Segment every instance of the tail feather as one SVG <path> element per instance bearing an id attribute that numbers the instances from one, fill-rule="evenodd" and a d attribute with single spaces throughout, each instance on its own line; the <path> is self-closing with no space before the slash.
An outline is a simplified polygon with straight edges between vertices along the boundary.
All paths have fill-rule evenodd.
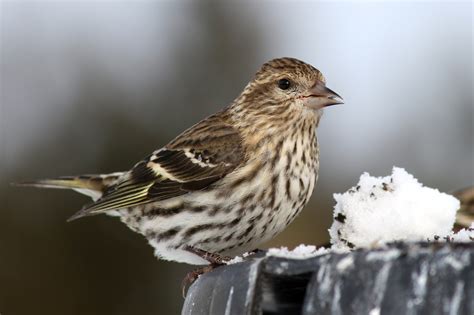
<path id="1" fill-rule="evenodd" d="M 117 183 L 118 180 L 123 173 L 119 172 L 115 173 L 98 175 L 67 176 L 50 179 L 44 179 L 19 182 L 13 185 L 18 186 L 63 189 L 72 189 L 78 192 L 89 196 L 94 200 L 99 199 L 106 190 Z"/>
<path id="2" fill-rule="evenodd" d="M 457 213 L 456 218 L 456 224 L 461 228 L 469 228 L 474 221 L 474 185 L 469 187 L 456 191 L 452 194 L 459 199 L 461 203 L 461 206 Z"/>

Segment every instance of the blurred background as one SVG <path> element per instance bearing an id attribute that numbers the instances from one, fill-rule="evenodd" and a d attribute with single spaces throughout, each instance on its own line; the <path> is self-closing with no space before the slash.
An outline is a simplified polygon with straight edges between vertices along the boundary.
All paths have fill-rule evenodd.
<path id="1" fill-rule="evenodd" d="M 234 99 L 261 64 L 274 57 L 292 56 L 313 64 L 325 74 L 329 87 L 344 97 L 346 105 L 328 108 L 320 126 L 321 166 L 319 181 L 311 202 L 299 218 L 282 234 L 266 246 L 294 246 L 301 243 L 322 245 L 328 241 L 328 229 L 332 221 L 333 193 L 342 192 L 356 184 L 361 173 L 367 171 L 374 175 L 388 175 L 393 165 L 404 167 L 426 185 L 448 191 L 474 184 L 472 2 L 368 2 L 262 1 L 258 2 L 174 1 L 81 2 L 3 1 L 1 5 L 0 210 L 0 314 L 178 314 L 182 304 L 180 283 L 190 266 L 157 260 L 143 237 L 132 232 L 115 218 L 99 216 L 67 223 L 66 219 L 88 201 L 87 197 L 69 191 L 22 189 L 8 186 L 10 182 L 25 179 L 125 170 L 192 124 L 227 105 Z"/>

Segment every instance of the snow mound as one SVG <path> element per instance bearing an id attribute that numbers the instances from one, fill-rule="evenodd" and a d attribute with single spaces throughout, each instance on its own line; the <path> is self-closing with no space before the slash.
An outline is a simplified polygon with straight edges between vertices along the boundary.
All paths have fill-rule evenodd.
<path id="1" fill-rule="evenodd" d="M 374 177 L 366 173 L 362 174 L 358 184 L 342 194 L 333 194 L 336 201 L 334 212 L 334 221 L 329 231 L 331 239 L 332 249 L 345 249 L 357 247 L 370 247 L 394 241 L 420 241 L 432 239 L 434 235 L 450 235 L 455 221 L 456 212 L 459 208 L 460 202 L 454 197 L 431 188 L 423 186 L 414 176 L 408 173 L 403 168 L 394 167 L 391 176 L 381 177 Z"/>
<path id="2" fill-rule="evenodd" d="M 345 253 L 354 248 L 383 246 L 385 243 L 397 241 L 415 242 L 419 241 L 440 242 L 474 242 L 474 223 L 468 228 L 455 233 L 452 230 L 460 204 L 459 200 L 452 196 L 424 186 L 412 175 L 401 168 L 394 167 L 390 176 L 382 177 L 374 177 L 366 173 L 362 174 L 357 185 L 346 192 L 341 194 L 333 194 L 336 201 L 334 209 L 334 220 L 329 232 L 332 245 L 330 249 L 311 245 L 300 245 L 291 250 L 286 247 L 268 249 L 266 256 L 271 256 L 292 259 L 305 259 L 329 253 Z M 252 254 L 246 253 L 241 257 L 238 256 L 227 262 L 227 264 L 239 263 Z M 344 269 L 351 264 L 347 259 L 347 265 L 337 266 Z"/>

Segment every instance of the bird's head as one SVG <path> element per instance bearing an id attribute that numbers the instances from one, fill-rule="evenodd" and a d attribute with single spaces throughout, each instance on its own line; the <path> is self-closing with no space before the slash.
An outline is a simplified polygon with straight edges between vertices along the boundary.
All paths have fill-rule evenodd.
<path id="1" fill-rule="evenodd" d="M 299 60 L 292 58 L 280 58 L 271 60 L 264 64 L 249 83 L 234 104 L 243 107 L 240 109 L 254 114 L 265 115 L 270 115 L 281 114 L 285 112 L 293 111 L 304 113 L 312 112 L 318 116 L 320 115 L 322 109 L 327 106 L 344 103 L 342 99 L 338 94 L 326 87 L 326 81 L 321 72 L 312 66 Z"/>

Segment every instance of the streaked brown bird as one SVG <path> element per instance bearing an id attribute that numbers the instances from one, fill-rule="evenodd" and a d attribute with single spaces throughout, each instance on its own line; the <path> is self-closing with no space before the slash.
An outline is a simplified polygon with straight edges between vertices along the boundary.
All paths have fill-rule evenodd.
<path id="1" fill-rule="evenodd" d="M 461 206 L 456 215 L 456 219 L 455 230 L 459 230 L 463 228 L 469 228 L 474 221 L 474 186 L 470 186 L 453 192 L 453 195 L 460 200 Z"/>
<path id="2" fill-rule="evenodd" d="M 74 177 L 64 177 L 21 183 L 25 185 L 52 188 L 71 188 L 92 197 L 94 201 L 72 216 L 70 220 L 101 213 L 117 216 L 133 230 L 144 235 L 155 250 L 156 256 L 163 259 L 194 264 L 219 263 L 224 256 L 233 256 L 256 248 L 258 244 L 269 240 L 282 231 L 300 212 L 310 198 L 318 175 L 319 161 L 319 149 L 316 132 L 324 107 L 343 103 L 341 97 L 326 87 L 326 81 L 321 72 L 308 64 L 294 58 L 279 58 L 265 63 L 236 99 L 225 109 L 203 120 L 185 131 L 165 146 L 139 162 L 129 171 L 102 175 L 86 175 Z"/>

